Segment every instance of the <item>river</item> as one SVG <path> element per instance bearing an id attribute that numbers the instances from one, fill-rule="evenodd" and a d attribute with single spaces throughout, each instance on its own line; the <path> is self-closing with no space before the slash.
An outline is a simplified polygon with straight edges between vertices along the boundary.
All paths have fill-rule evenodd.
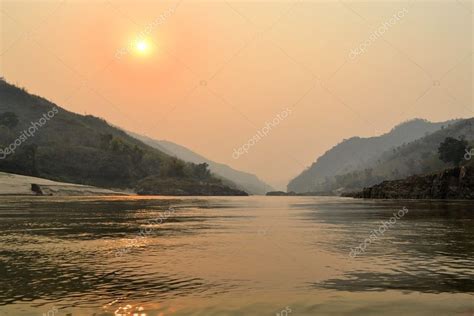
<path id="1" fill-rule="evenodd" d="M 331 197 L 250 197 L 0 197 L 0 315 L 96 316 L 117 315 L 155 316 L 174 315 L 276 315 L 283 316 L 318 315 L 474 315 L 474 203 L 458 201 L 370 201 Z M 360 245 L 358 253 L 353 252 Z"/>

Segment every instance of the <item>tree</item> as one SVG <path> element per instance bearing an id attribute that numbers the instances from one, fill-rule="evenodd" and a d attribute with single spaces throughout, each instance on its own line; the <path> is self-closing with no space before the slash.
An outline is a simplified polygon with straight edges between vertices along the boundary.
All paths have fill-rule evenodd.
<path id="1" fill-rule="evenodd" d="M 208 168 L 210 166 L 206 163 L 200 163 L 202 164 L 195 165 L 194 172 L 196 177 L 200 180 L 204 180 L 208 179 L 211 175 L 211 174 Z"/>
<path id="2" fill-rule="evenodd" d="M 439 158 L 444 162 L 448 163 L 452 162 L 455 166 L 459 166 L 460 162 L 463 160 L 466 148 L 467 148 L 468 144 L 466 140 L 462 139 L 459 140 L 451 137 L 447 137 L 440 145 L 438 149 Z"/>
<path id="3" fill-rule="evenodd" d="M 110 146 L 111 141 L 113 140 L 113 136 L 110 134 L 101 134 L 100 137 L 100 148 L 106 150 L 108 150 Z"/>
<path id="4" fill-rule="evenodd" d="M 168 162 L 164 164 L 160 171 L 160 175 L 164 177 L 181 177 L 185 176 L 185 172 L 184 171 L 185 167 L 185 163 L 175 157 L 172 157 Z"/>
<path id="5" fill-rule="evenodd" d="M 110 143 L 110 147 L 113 152 L 118 152 L 120 153 L 125 151 L 125 148 L 126 144 L 119 138 L 113 138 Z"/>
<path id="6" fill-rule="evenodd" d="M 0 125 L 6 126 L 7 128 L 11 129 L 17 126 L 19 122 L 19 120 L 16 114 L 12 112 L 6 112 L 1 114 L 0 115 Z"/>
<path id="7" fill-rule="evenodd" d="M 136 145 L 134 145 L 134 146 L 131 153 L 132 162 L 135 164 L 137 164 L 141 162 L 143 158 L 144 154 L 144 151 Z"/>

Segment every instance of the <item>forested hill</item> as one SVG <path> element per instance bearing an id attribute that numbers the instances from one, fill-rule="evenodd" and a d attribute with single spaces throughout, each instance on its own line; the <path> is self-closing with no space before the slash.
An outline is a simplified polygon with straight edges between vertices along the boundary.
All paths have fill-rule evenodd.
<path id="1" fill-rule="evenodd" d="M 343 141 L 329 150 L 319 158 L 309 168 L 305 170 L 288 184 L 288 191 L 302 192 L 321 191 L 327 191 L 329 188 L 334 189 L 336 176 L 338 176 L 362 170 L 369 169 L 377 162 L 384 153 L 397 147 L 421 138 L 456 122 L 456 120 L 434 123 L 419 118 L 403 123 L 395 127 L 389 132 L 380 136 L 367 138 L 355 137 Z"/>
<path id="2" fill-rule="evenodd" d="M 474 119 L 472 118 L 458 121 L 444 128 L 412 142 L 389 150 L 382 154 L 377 161 L 363 169 L 336 176 L 333 182 L 328 184 L 328 189 L 333 190 L 339 188 L 343 188 L 347 191 L 361 190 L 362 188 L 374 185 L 386 180 L 402 179 L 414 175 L 421 175 L 441 172 L 446 169 L 453 167 L 453 163 L 441 160 L 439 152 L 440 145 L 448 139 L 464 140 L 465 144 L 458 149 L 451 149 L 449 154 L 453 155 L 457 155 L 461 157 L 460 165 L 465 166 L 473 164 L 474 159 L 464 159 L 465 151 L 474 145 Z"/>
<path id="3" fill-rule="evenodd" d="M 207 163 L 211 172 L 217 176 L 235 183 L 239 189 L 244 190 L 252 194 L 258 194 L 262 195 L 269 191 L 274 190 L 271 186 L 261 180 L 256 175 L 234 169 L 227 165 L 212 161 L 182 146 L 169 141 L 161 140 L 157 140 L 144 136 L 133 133 L 129 133 L 130 135 L 159 150 L 172 156 L 174 156 L 185 161 L 198 164 L 203 163 Z"/>
<path id="4" fill-rule="evenodd" d="M 175 178 L 184 179 L 198 183 L 211 183 L 215 186 L 221 184 L 221 180 L 214 178 L 210 173 L 205 164 L 188 163 L 164 153 L 130 136 L 121 130 L 110 125 L 104 120 L 90 115 L 84 116 L 70 112 L 43 98 L 30 94 L 25 90 L 8 83 L 3 78 L 0 82 L 0 171 L 35 176 L 60 181 L 92 185 L 109 188 L 127 188 L 134 189 L 141 180 L 151 176 L 155 179 L 171 179 Z"/>

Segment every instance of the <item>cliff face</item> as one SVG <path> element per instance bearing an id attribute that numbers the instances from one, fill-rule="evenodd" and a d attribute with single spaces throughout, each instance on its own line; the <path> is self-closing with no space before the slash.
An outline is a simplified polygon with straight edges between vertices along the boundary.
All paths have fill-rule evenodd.
<path id="1" fill-rule="evenodd" d="M 368 188 L 364 188 L 362 192 L 346 195 L 358 198 L 387 199 L 474 199 L 474 167 L 456 167 L 458 168 L 447 169 L 439 173 L 419 176 L 413 176 L 399 180 L 385 181 L 379 184 Z"/>

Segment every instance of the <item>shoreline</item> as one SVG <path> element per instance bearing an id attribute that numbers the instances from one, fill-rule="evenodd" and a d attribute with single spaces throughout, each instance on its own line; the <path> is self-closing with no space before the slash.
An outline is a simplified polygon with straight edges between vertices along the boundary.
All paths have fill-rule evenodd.
<path id="1" fill-rule="evenodd" d="M 10 173 L 0 172 L 0 196 L 89 196 L 126 196 L 131 194 L 122 192 L 85 185 L 53 181 L 47 179 Z"/>

